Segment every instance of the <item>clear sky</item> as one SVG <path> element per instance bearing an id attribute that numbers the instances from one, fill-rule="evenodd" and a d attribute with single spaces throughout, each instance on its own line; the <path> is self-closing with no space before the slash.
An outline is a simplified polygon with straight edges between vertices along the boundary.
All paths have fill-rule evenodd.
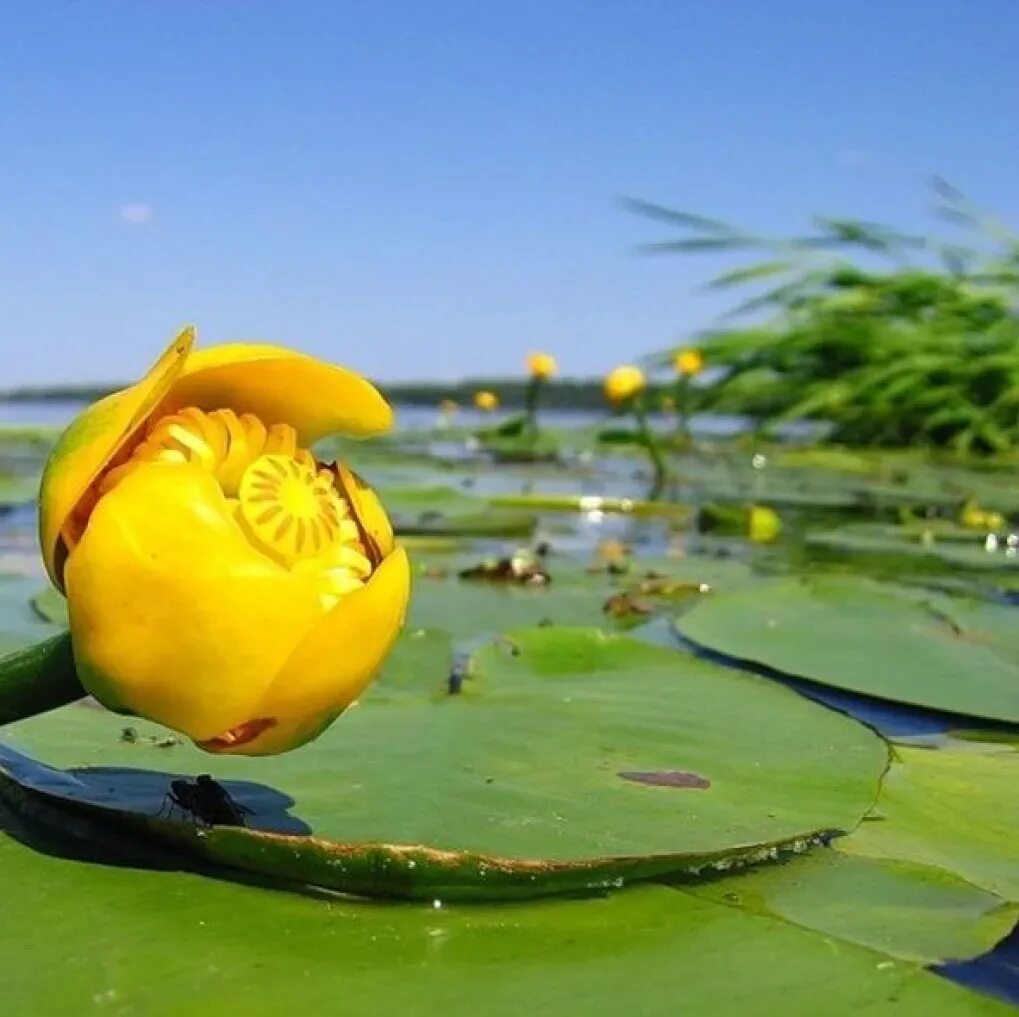
<path id="1" fill-rule="evenodd" d="M 616 196 L 628 194 L 720 216 L 761 230 L 794 231 L 816 210 L 925 225 L 924 179 L 936 170 L 1019 226 L 1019 5 L 1013 0 L 282 0 L 3 0 L 0 4 L 0 389 L 17 384 L 132 377 L 181 323 L 196 322 L 205 343 L 250 337 L 292 344 L 387 380 L 515 372 L 529 348 L 554 350 L 567 373 L 589 374 L 672 343 L 710 322 L 720 303 L 693 290 L 714 266 L 711 261 L 637 256 L 635 245 L 664 236 L 660 228 L 619 209 Z"/>

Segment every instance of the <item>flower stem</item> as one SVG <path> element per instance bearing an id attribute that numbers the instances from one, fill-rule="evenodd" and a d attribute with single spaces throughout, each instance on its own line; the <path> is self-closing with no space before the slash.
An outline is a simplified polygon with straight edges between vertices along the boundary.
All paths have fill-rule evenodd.
<path id="1" fill-rule="evenodd" d="M 73 658 L 70 634 L 66 632 L 0 658 L 0 725 L 10 723 L 42 713 L 82 698 L 87 694 L 78 679 Z"/>
<path id="2" fill-rule="evenodd" d="M 663 491 L 667 475 L 667 468 L 660 448 L 653 432 L 649 425 L 644 400 L 640 394 L 633 398 L 633 408 L 638 430 L 652 464 L 654 472 L 651 488 L 648 495 L 648 501 L 655 501 L 659 499 Z"/>
<path id="3" fill-rule="evenodd" d="M 538 397 L 541 381 L 540 377 L 532 376 L 525 392 L 525 405 L 526 431 L 532 438 L 536 438 L 538 433 L 537 413 Z"/>
<path id="4" fill-rule="evenodd" d="M 676 390 L 677 431 L 681 446 L 686 447 L 690 440 L 690 430 L 689 426 L 690 412 L 690 386 L 688 377 L 684 376 L 677 379 Z"/>

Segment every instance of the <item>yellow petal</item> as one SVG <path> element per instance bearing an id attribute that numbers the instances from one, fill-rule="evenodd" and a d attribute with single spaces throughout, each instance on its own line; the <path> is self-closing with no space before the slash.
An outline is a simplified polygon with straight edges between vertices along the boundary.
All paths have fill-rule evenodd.
<path id="1" fill-rule="evenodd" d="M 251 548 L 230 515 L 230 507 L 214 478 L 194 465 L 153 462 L 140 465 L 98 502 L 83 537 L 67 559 L 66 575 L 71 633 L 80 676 L 87 689 L 110 708 L 130 710 L 202 741 L 247 721 L 272 681 L 323 614 L 312 580 L 291 574 Z"/>
<path id="2" fill-rule="evenodd" d="M 56 586 L 63 589 L 61 574 L 67 549 L 61 538 L 61 531 L 85 492 L 122 447 L 138 432 L 169 389 L 182 368 L 194 341 L 194 329 L 188 327 L 177 336 L 142 380 L 97 402 L 77 417 L 63 433 L 52 451 L 43 474 L 40 493 L 40 541 L 47 572 Z"/>
<path id="3" fill-rule="evenodd" d="M 557 372 L 558 367 L 556 359 L 550 354 L 543 352 L 536 352 L 529 355 L 526 362 L 529 373 L 534 377 L 540 380 L 547 380 Z"/>
<path id="4" fill-rule="evenodd" d="M 288 751 L 314 739 L 361 694 L 374 676 L 402 626 L 410 593 L 410 570 L 406 552 L 398 547 L 382 564 L 363 588 L 348 594 L 309 631 L 280 670 L 249 718 L 253 729 L 261 732 L 255 737 L 235 747 L 224 744 L 202 744 L 203 748 L 220 753 L 267 755 Z"/>
<path id="5" fill-rule="evenodd" d="M 636 366 L 627 364 L 619 366 L 609 372 L 604 381 L 604 391 L 609 402 L 620 403 L 631 398 L 642 391 L 646 386 L 646 379 L 644 373 Z"/>
<path id="6" fill-rule="evenodd" d="M 308 445 L 329 434 L 365 436 L 387 431 L 392 425 L 392 410 L 374 386 L 358 374 L 290 350 L 270 345 L 236 343 L 198 351 L 189 358 L 166 403 L 166 412 L 192 405 L 206 411 L 225 408 L 259 417 L 268 426 L 282 422 L 296 428 L 300 445 Z"/>
<path id="7" fill-rule="evenodd" d="M 348 502 L 361 530 L 367 539 L 369 554 L 376 561 L 380 561 L 392 552 L 394 545 L 394 535 L 392 525 L 386 512 L 374 490 L 358 475 L 341 463 L 337 462 L 333 466 L 338 483 Z"/>

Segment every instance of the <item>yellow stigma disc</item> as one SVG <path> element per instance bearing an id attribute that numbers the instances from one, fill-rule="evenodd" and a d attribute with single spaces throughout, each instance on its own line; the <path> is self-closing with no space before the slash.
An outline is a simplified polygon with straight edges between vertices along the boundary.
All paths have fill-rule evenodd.
<path id="1" fill-rule="evenodd" d="M 318 557 L 341 540 L 350 526 L 343 526 L 348 509 L 340 498 L 327 475 L 320 475 L 305 462 L 299 462 L 287 455 L 267 454 L 259 457 L 244 471 L 238 491 L 240 519 L 253 539 L 267 554 L 288 568 L 301 559 Z"/>

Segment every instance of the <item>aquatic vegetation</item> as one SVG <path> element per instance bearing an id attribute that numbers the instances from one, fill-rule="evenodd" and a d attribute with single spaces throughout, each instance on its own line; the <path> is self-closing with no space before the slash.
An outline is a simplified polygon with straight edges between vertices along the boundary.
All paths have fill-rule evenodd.
<path id="1" fill-rule="evenodd" d="M 606 375 L 604 385 L 606 398 L 614 407 L 617 413 L 629 409 L 633 414 L 635 427 L 632 431 L 616 428 L 604 431 L 599 436 L 600 440 L 621 444 L 633 444 L 645 450 L 652 468 L 652 478 L 647 498 L 652 503 L 662 496 L 668 474 L 665 457 L 658 440 L 649 423 L 644 392 L 647 385 L 645 374 L 637 367 L 632 365 L 623 365 L 615 368 Z"/>
<path id="2" fill-rule="evenodd" d="M 764 429 L 792 421 L 816 421 L 826 426 L 830 440 L 858 446 L 927 445 L 963 453 L 1005 452 L 1019 444 L 1019 317 L 1019 235 L 988 223 L 953 187 L 936 182 L 942 212 L 971 229 L 973 244 L 963 246 L 936 238 L 911 235 L 880 224 L 842 218 L 817 217 L 813 234 L 775 239 L 757 236 L 723 222 L 640 202 L 630 203 L 635 210 L 682 231 L 680 238 L 648 245 L 661 253 L 764 252 L 765 258 L 716 276 L 708 285 L 716 289 L 770 285 L 738 305 L 730 317 L 739 320 L 712 328 L 698 338 L 716 371 L 690 389 L 698 409 L 745 415 Z M 685 353 L 668 351 L 655 359 L 662 366 Z"/>
<path id="3" fill-rule="evenodd" d="M 700 350 L 695 348 L 681 348 L 674 354 L 672 364 L 676 375 L 676 379 L 671 409 L 677 414 L 678 439 L 685 445 L 690 443 L 689 419 L 694 405 L 693 381 L 703 372 L 705 365 L 704 356 Z"/>
<path id="4" fill-rule="evenodd" d="M 537 415 L 540 395 L 543 385 L 553 377 L 558 371 L 558 364 L 556 360 L 551 354 L 544 352 L 536 352 L 528 355 L 526 362 L 527 371 L 530 379 L 526 392 L 525 403 L 525 432 L 536 436 L 539 430 Z"/>
<path id="5" fill-rule="evenodd" d="M 1006 1006 L 938 976 L 984 956 L 1014 929 L 1019 908 L 1014 842 L 1019 648 L 1006 592 L 1019 576 L 1016 482 L 1009 470 L 938 464 L 923 456 L 728 441 L 669 450 L 677 479 L 657 502 L 643 501 L 645 448 L 557 428 L 554 439 L 579 458 L 499 464 L 477 447 L 456 459 L 448 448 L 472 437 L 466 429 L 317 445 L 368 477 L 386 511 L 358 504 L 379 540 L 383 517 L 409 553 L 415 583 L 405 627 L 342 721 L 296 751 L 272 756 L 208 755 L 158 722 L 77 705 L 18 708 L 18 695 L 43 666 L 66 680 L 48 706 L 78 696 L 66 602 L 40 575 L 0 580 L 0 867 L 9 877 L 0 946 L 19 958 L 12 998 L 39 1000 L 40 971 L 67 971 L 63 991 L 158 1010 L 165 978 L 186 969 L 203 1004 L 261 1006 L 275 980 L 303 971 L 293 997 L 322 1010 L 336 997 L 336 949 L 343 951 L 345 1000 L 415 1009 L 424 990 L 444 998 L 475 984 L 492 1012 L 517 1013 L 521 996 L 557 1011 L 584 998 L 589 1013 L 672 1009 L 676 999 L 724 1013 L 738 978 L 747 1012 L 999 1014 Z M 157 424 L 136 455 L 195 454 L 216 435 L 190 414 L 168 450 Z M 65 959 L 87 932 L 116 966 L 116 977 Z M 59 577 L 73 577 L 74 529 L 45 527 L 70 546 L 47 553 Z M 366 621 L 348 639 L 326 639 L 317 657 L 343 669 Z M 208 772 L 231 809 L 211 812 L 191 794 Z M 0 524 L 0 549 L 32 524 L 21 507 Z M 135 596 L 139 616 L 158 616 L 163 606 Z M 414 964 L 413 994 L 392 972 Z M 258 965 L 249 957 L 252 934 L 268 947 Z M 1006 999 L 1017 990 L 1003 975 L 990 987 Z M 233 595 L 224 586 L 215 606 L 229 617 Z M 624 413 L 647 390 L 622 394 Z M 274 638 L 246 627 L 248 641 Z M 65 857 L 88 851 L 90 866 Z"/>

